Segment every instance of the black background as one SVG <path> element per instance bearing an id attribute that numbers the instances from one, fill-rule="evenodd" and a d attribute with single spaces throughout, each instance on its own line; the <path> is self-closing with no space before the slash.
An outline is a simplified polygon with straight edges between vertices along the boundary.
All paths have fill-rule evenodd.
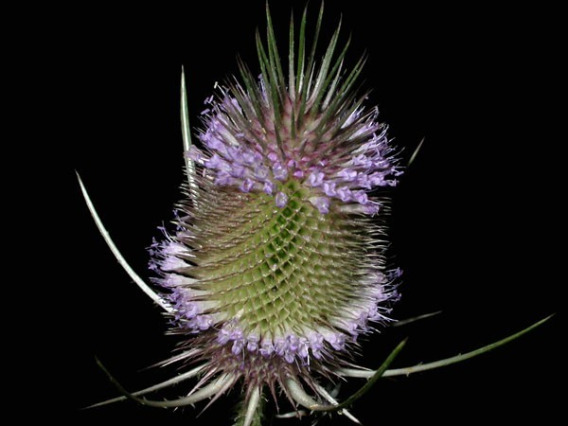
<path id="1" fill-rule="evenodd" d="M 556 52 L 552 49 L 553 25 L 546 22 L 553 12 L 472 7 L 391 10 L 386 4 L 354 0 L 347 2 L 327 1 L 323 33 L 329 37 L 342 14 L 345 40 L 352 33 L 351 65 L 366 51 L 370 58 L 363 75 L 372 92 L 368 103 L 379 105 L 381 120 L 389 124 L 391 137 L 406 159 L 424 136 L 425 145 L 394 191 L 391 222 L 392 261 L 404 269 L 403 296 L 392 314 L 398 320 L 441 309 L 442 315 L 404 327 L 384 330 L 364 344 L 360 364 L 375 368 L 400 339 L 408 336 L 410 341 L 395 366 L 412 365 L 462 353 L 506 336 L 561 308 L 560 289 L 566 280 L 556 270 L 560 256 L 555 245 L 562 229 L 550 225 L 558 207 L 557 170 L 552 165 L 557 138 L 548 135 L 554 121 L 547 97 L 555 95 L 551 77 L 555 70 Z M 127 403 L 87 411 L 80 408 L 115 395 L 116 391 L 93 361 L 96 354 L 129 390 L 169 378 L 172 371 L 140 370 L 167 357 L 177 338 L 165 336 L 166 325 L 159 311 L 118 266 L 97 231 L 82 200 L 73 170 L 79 170 L 108 230 L 134 269 L 146 278 L 147 248 L 162 223 L 168 221 L 183 178 L 179 116 L 179 69 L 185 65 L 192 123 L 196 127 L 203 100 L 212 93 L 214 83 L 236 72 L 237 53 L 255 69 L 254 30 L 264 27 L 264 0 L 227 5 L 212 2 L 188 9 L 74 10 L 38 36 L 39 53 L 34 66 L 42 70 L 36 85 L 46 90 L 39 107 L 50 117 L 51 138 L 47 143 L 57 156 L 53 172 L 60 179 L 45 206 L 53 215 L 54 238 L 42 257 L 50 260 L 46 279 L 40 279 L 40 300 L 49 300 L 49 313 L 34 318 L 30 331 L 33 357 L 26 394 L 42 395 L 47 417 L 72 419 L 80 424 L 120 421 L 171 424 L 228 424 L 237 391 L 221 399 L 195 420 L 203 405 L 171 412 Z M 446 369 L 381 381 L 351 410 L 366 426 L 414 420 L 430 423 L 537 420 L 547 424 L 559 411 L 559 395 L 553 387 L 559 379 L 561 335 L 558 315 L 547 324 L 503 349 Z M 271 5 L 279 39 L 286 41 L 291 4 L 299 15 L 304 1 L 278 1 Z M 363 383 L 355 379 L 342 387 L 343 398 Z M 323 419 L 321 424 L 349 424 L 345 418 Z M 272 425 L 294 424 L 295 420 L 274 420 Z M 320 5 L 312 2 L 312 19 Z M 33 415 L 36 410 L 24 410 L 22 416 Z"/>

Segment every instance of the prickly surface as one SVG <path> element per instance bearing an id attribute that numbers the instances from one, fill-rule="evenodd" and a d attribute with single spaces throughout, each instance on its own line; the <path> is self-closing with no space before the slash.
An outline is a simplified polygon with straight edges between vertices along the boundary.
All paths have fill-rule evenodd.
<path id="1" fill-rule="evenodd" d="M 352 259 L 361 259 L 371 244 L 370 237 L 361 232 L 372 226 L 362 218 L 354 219 L 340 213 L 322 214 L 308 202 L 309 192 L 293 180 L 284 186 L 289 198 L 287 206 L 281 209 L 275 206 L 272 197 L 264 194 L 244 195 L 220 194 L 211 211 L 203 206 L 198 211 L 193 225 L 183 224 L 196 231 L 190 238 L 180 236 L 183 243 L 200 248 L 193 251 L 192 261 L 196 266 L 188 270 L 190 276 L 198 281 L 194 288 L 208 293 L 215 307 L 209 312 L 229 318 L 237 318 L 247 334 L 253 332 L 273 337 L 290 332 L 301 333 L 303 329 L 328 325 L 335 314 L 360 293 L 357 284 L 365 277 L 366 269 Z"/>

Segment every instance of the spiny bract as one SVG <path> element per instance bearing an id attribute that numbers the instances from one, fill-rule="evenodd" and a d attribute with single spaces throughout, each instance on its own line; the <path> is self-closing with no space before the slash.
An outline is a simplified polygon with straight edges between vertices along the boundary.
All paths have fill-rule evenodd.
<path id="1" fill-rule="evenodd" d="M 291 20 L 287 76 L 282 67 L 269 12 L 266 45 L 256 34 L 261 76 L 257 77 L 240 61 L 240 79 L 234 78 L 207 100 L 199 136 L 201 149 L 194 145 L 187 151 L 189 183 L 185 188 L 185 199 L 178 204 L 175 222 L 178 229 L 152 245 L 150 268 L 157 273 L 156 283 L 163 287 L 174 325 L 172 331 L 184 337 L 178 352 L 170 361 L 184 362 L 192 370 L 150 390 L 199 376 L 199 385 L 185 397 L 171 401 L 142 400 L 146 405 L 182 406 L 222 394 L 241 381 L 246 408 L 240 424 L 250 425 L 265 391 L 275 396 L 282 390 L 293 405 L 309 406 L 314 401 L 332 401 L 320 383 L 322 379 L 333 380 L 339 368 L 349 365 L 352 349 L 361 335 L 371 332 L 373 323 L 386 321 L 390 303 L 398 297 L 393 284 L 400 273 L 385 268 L 385 235 L 382 221 L 387 208 L 377 191 L 396 184 L 396 178 L 401 172 L 386 134 L 386 127 L 377 121 L 378 110 L 364 108 L 365 94 L 358 93 L 355 86 L 365 60 L 361 59 L 350 72 L 343 67 L 348 44 L 338 52 L 339 28 L 333 35 L 320 61 L 315 59 L 323 12 L 322 6 L 309 52 L 306 42 L 306 11 L 302 17 L 298 38 Z"/>

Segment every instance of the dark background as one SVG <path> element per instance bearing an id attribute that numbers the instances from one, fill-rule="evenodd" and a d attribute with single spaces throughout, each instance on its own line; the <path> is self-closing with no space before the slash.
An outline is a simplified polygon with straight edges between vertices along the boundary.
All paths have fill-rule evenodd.
<path id="1" fill-rule="evenodd" d="M 352 65 L 364 51 L 370 56 L 363 78 L 372 90 L 369 105 L 378 104 L 381 120 L 390 125 L 390 135 L 406 160 L 423 137 L 427 139 L 417 159 L 393 192 L 393 214 L 391 218 L 392 261 L 404 269 L 403 296 L 392 314 L 398 320 L 441 309 L 440 316 L 375 335 L 365 344 L 361 365 L 376 367 L 402 337 L 410 340 L 395 366 L 412 365 L 462 353 L 509 335 L 561 308 L 560 289 L 566 281 L 557 271 L 559 255 L 554 242 L 560 240 L 560 229 L 551 225 L 562 192 L 555 187 L 560 174 L 552 165 L 557 138 L 549 135 L 554 119 L 548 100 L 556 92 L 551 80 L 557 56 L 551 45 L 554 28 L 546 11 L 512 10 L 477 7 L 393 10 L 379 2 L 373 11 L 366 0 L 344 2 L 327 1 L 323 35 L 329 36 L 343 14 L 344 41 L 350 33 L 354 37 L 348 61 Z M 254 30 L 264 27 L 264 0 L 222 6 L 213 1 L 193 10 L 148 8 L 124 12 L 112 9 L 74 10 L 47 28 L 36 67 L 44 70 L 36 85 L 47 90 L 40 108 L 52 117 L 54 152 L 58 155 L 56 196 L 45 204 L 54 215 L 55 245 L 47 248 L 49 279 L 41 283 L 40 297 L 54 299 L 48 314 L 30 328 L 39 338 L 48 338 L 29 369 L 34 379 L 48 373 L 41 390 L 49 418 L 72 418 L 78 425 L 114 421 L 228 426 L 236 392 L 220 400 L 195 420 L 204 404 L 177 411 L 154 409 L 127 403 L 84 411 L 79 408 L 116 395 L 116 391 L 93 361 L 96 354 L 128 389 L 136 389 L 170 377 L 172 370 L 140 370 L 167 357 L 177 338 L 165 336 L 166 326 L 160 312 L 119 267 L 97 231 L 82 200 L 73 170 L 79 171 L 108 230 L 133 268 L 146 278 L 147 248 L 161 224 L 168 221 L 183 178 L 179 116 L 180 66 L 185 65 L 192 125 L 198 125 L 198 116 L 215 83 L 236 72 L 237 53 L 256 70 Z M 547 425 L 557 414 L 561 335 L 558 315 L 546 325 L 508 346 L 457 366 L 379 382 L 351 411 L 366 425 L 404 423 L 417 418 L 424 423 L 459 424 L 463 422 L 537 420 Z M 299 16 L 304 1 L 278 1 L 271 6 L 279 39 L 286 41 L 291 4 Z M 343 398 L 363 383 L 355 379 L 341 388 Z M 320 424 L 348 425 L 347 419 L 335 417 Z M 311 17 L 317 14 L 318 2 L 311 2 Z M 33 415 L 36 410 L 23 410 L 22 415 Z M 274 426 L 298 421 L 274 421 Z M 49 323 L 49 333 L 40 326 Z"/>

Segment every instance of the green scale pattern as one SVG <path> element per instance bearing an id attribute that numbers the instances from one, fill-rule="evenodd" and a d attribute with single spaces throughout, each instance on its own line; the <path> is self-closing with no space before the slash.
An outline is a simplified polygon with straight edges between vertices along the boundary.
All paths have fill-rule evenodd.
<path id="1" fill-rule="evenodd" d="M 193 236 L 188 244 L 193 247 L 193 267 L 186 272 L 198 281 L 191 287 L 208 293 L 202 299 L 215 302 L 211 312 L 229 320 L 235 318 L 245 332 L 274 337 L 289 332 L 302 333 L 304 329 L 328 325 L 335 314 L 357 297 L 357 283 L 366 275 L 360 259 L 365 259 L 370 236 L 361 231 L 369 231 L 369 222 L 364 218 L 356 218 L 333 210 L 324 216 L 309 201 L 312 192 L 295 179 L 290 179 L 280 188 L 289 198 L 286 208 L 275 207 L 273 197 L 263 193 L 248 194 L 224 192 L 220 189 L 204 192 L 206 198 L 198 210 L 191 226 Z"/>

